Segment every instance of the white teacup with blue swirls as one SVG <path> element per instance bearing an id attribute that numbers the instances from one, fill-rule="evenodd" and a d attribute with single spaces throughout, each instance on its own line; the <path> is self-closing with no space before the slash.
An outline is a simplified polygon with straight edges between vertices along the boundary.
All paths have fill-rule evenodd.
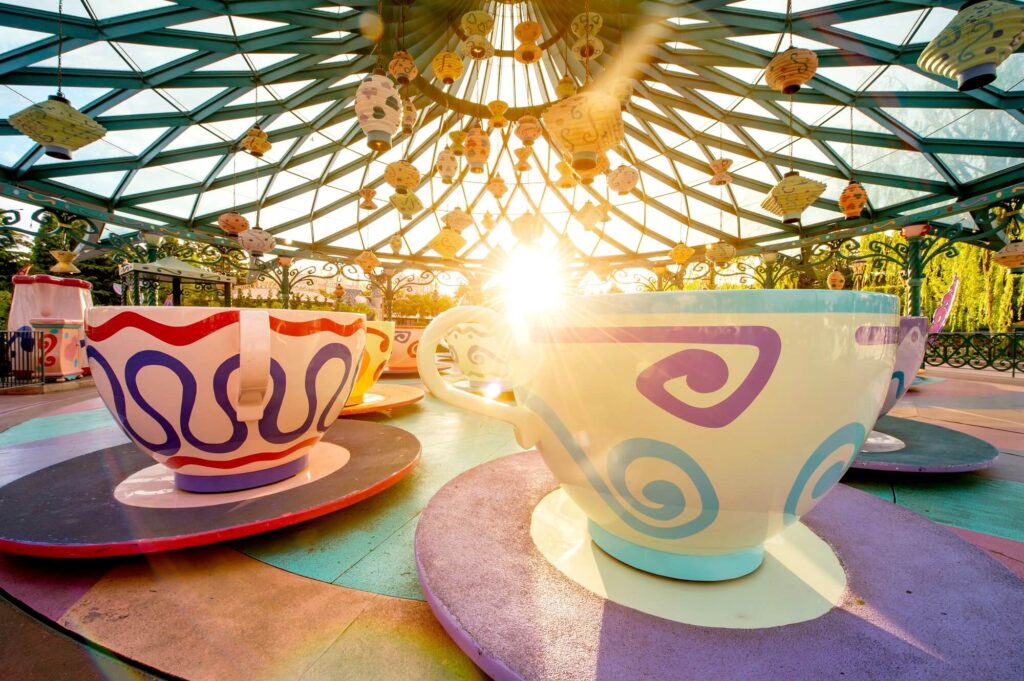
<path id="1" fill-rule="evenodd" d="M 520 445 L 538 449 L 568 495 L 587 514 L 591 536 L 607 553 L 642 570 L 681 579 L 724 580 L 747 574 L 761 565 L 764 543 L 812 508 L 844 474 L 877 416 L 892 372 L 898 331 L 898 299 L 889 295 L 846 291 L 782 290 L 671 292 L 569 298 L 548 314 L 510 324 L 514 342 L 509 361 L 517 405 L 501 404 L 449 386 L 437 372 L 433 355 L 438 342 L 457 324 L 478 323 L 501 329 L 507 322 L 489 308 L 461 307 L 444 312 L 425 331 L 418 360 L 420 374 L 430 391 L 445 402 L 513 423 Z"/>

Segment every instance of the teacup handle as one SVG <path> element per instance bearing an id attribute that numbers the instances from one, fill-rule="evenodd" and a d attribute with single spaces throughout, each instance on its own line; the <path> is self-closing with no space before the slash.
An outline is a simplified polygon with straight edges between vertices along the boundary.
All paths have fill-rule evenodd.
<path id="1" fill-rule="evenodd" d="M 239 389 L 236 408 L 237 420 L 243 422 L 259 421 L 263 416 L 265 403 L 270 381 L 270 360 L 271 336 L 269 310 L 248 309 L 239 311 L 239 343 L 240 353 L 239 376 Z"/>
<path id="2" fill-rule="evenodd" d="M 499 314 L 489 308 L 477 306 L 460 306 L 446 311 L 437 316 L 425 330 L 421 339 L 417 356 L 418 372 L 426 387 L 435 397 L 455 406 L 504 421 L 514 426 L 517 442 L 524 448 L 533 447 L 541 437 L 538 418 L 525 407 L 508 405 L 453 387 L 437 371 L 435 358 L 436 348 L 452 328 L 463 323 L 482 323 L 492 328 L 500 328 L 503 322 Z"/>

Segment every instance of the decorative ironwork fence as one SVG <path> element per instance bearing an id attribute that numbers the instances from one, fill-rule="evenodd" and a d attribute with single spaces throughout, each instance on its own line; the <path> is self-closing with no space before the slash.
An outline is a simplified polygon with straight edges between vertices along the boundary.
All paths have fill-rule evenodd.
<path id="1" fill-rule="evenodd" d="M 7 388 L 19 386 L 40 384 L 44 382 L 43 366 L 44 352 L 44 331 L 0 331 L 0 343 L 2 347 L 0 354 L 0 388 Z"/>
<path id="2" fill-rule="evenodd" d="M 974 333 L 953 332 L 931 334 L 925 358 L 925 363 L 932 366 L 946 365 L 957 368 L 966 366 L 978 370 L 990 368 L 1002 372 L 1009 372 L 1014 376 L 1019 372 L 1024 372 L 1024 333 L 996 333 L 978 332 Z"/>

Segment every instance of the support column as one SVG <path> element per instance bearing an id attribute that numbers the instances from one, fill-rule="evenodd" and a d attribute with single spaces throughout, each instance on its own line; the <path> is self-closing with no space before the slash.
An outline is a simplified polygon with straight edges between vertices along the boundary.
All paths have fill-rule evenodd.
<path id="1" fill-rule="evenodd" d="M 921 236 L 909 236 L 908 241 L 908 259 L 907 263 L 908 283 L 908 293 L 907 308 L 910 316 L 921 316 L 921 289 L 924 279 L 924 265 L 921 250 Z"/>

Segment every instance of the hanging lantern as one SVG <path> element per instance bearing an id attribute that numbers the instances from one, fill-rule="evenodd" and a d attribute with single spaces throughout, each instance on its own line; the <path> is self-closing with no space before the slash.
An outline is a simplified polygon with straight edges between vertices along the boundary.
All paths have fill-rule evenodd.
<path id="1" fill-rule="evenodd" d="M 435 169 L 441 177 L 444 184 L 452 184 L 454 177 L 458 170 L 458 164 L 455 155 L 451 149 L 447 147 L 438 154 L 435 164 Z"/>
<path id="2" fill-rule="evenodd" d="M 541 58 L 543 51 L 541 47 L 536 42 L 526 42 L 520 44 L 515 50 L 513 55 L 515 60 L 520 63 L 526 65 L 537 63 Z"/>
<path id="3" fill-rule="evenodd" d="M 901 231 L 904 237 L 907 238 L 919 237 L 927 235 L 931 228 L 930 223 L 917 223 L 904 226 Z"/>
<path id="4" fill-rule="evenodd" d="M 603 215 L 603 211 L 593 202 L 588 200 L 577 212 L 575 217 L 584 227 L 588 231 L 596 231 L 598 223 L 602 221 Z"/>
<path id="5" fill-rule="evenodd" d="M 238 235 L 239 246 L 255 258 L 260 257 L 274 248 L 276 244 L 275 237 L 257 225 L 242 232 Z"/>
<path id="6" fill-rule="evenodd" d="M 463 71 L 463 63 L 461 58 L 455 53 L 448 51 L 442 51 L 435 56 L 431 63 L 432 69 L 436 78 L 440 79 L 445 85 L 450 85 L 462 75 Z"/>
<path id="7" fill-rule="evenodd" d="M 771 265 L 778 261 L 779 255 L 778 251 L 762 251 L 759 255 L 761 261 L 766 265 Z M 858 263 L 854 263 L 855 266 Z"/>
<path id="8" fill-rule="evenodd" d="M 531 170 L 529 159 L 532 154 L 530 147 L 521 147 L 514 150 L 513 154 L 517 157 L 517 161 L 514 165 L 514 169 L 518 172 L 523 172 Z"/>
<path id="9" fill-rule="evenodd" d="M 580 38 L 574 42 L 571 48 L 572 55 L 579 61 L 586 61 L 593 60 L 601 56 L 604 51 L 604 44 L 602 40 L 595 36 Z"/>
<path id="10" fill-rule="evenodd" d="M 721 186 L 731 184 L 733 179 L 730 173 L 727 172 L 732 164 L 732 159 L 715 159 L 710 162 L 709 165 L 713 174 L 709 184 L 713 186 Z"/>
<path id="11" fill-rule="evenodd" d="M 277 264 L 283 268 L 289 267 L 294 263 L 294 258 L 289 256 L 282 256 L 277 256 L 276 260 Z"/>
<path id="12" fill-rule="evenodd" d="M 504 101 L 499 99 L 491 102 L 486 105 L 491 114 L 490 123 L 493 128 L 503 128 L 508 124 L 508 120 L 504 115 L 510 106 Z"/>
<path id="13" fill-rule="evenodd" d="M 514 57 L 517 62 L 525 64 L 533 64 L 540 60 L 543 51 L 537 43 L 542 34 L 542 29 L 539 23 L 532 21 L 523 21 L 516 25 L 514 32 L 515 38 L 521 43 L 516 49 L 514 53 Z"/>
<path id="14" fill-rule="evenodd" d="M 603 18 L 596 12 L 585 12 L 576 15 L 570 25 L 571 31 L 578 37 L 584 37 L 588 35 L 595 35 L 600 31 L 603 25 Z"/>
<path id="15" fill-rule="evenodd" d="M 415 125 L 417 114 L 416 108 L 411 99 L 405 99 L 403 103 L 402 128 L 405 134 L 411 134 Z"/>
<path id="16" fill-rule="evenodd" d="M 668 252 L 669 257 L 675 264 L 682 265 L 686 264 L 695 253 L 695 249 L 686 245 L 685 243 L 679 242 Z"/>
<path id="17" fill-rule="evenodd" d="M 573 167 L 578 171 L 593 168 L 597 163 L 599 154 L 613 147 L 623 139 L 624 130 L 619 103 L 614 97 L 597 91 L 587 91 L 555 103 L 542 114 L 542 119 L 557 149 L 564 154 L 571 154 Z"/>
<path id="18" fill-rule="evenodd" d="M 1010 269 L 1015 269 L 1024 267 L 1024 241 L 1020 240 L 1013 240 L 1008 243 L 999 251 L 992 256 L 992 260 L 997 264 Z"/>
<path id="19" fill-rule="evenodd" d="M 481 219 L 481 223 L 484 228 L 489 231 L 495 227 L 496 223 L 496 218 L 487 211 Z"/>
<path id="20" fill-rule="evenodd" d="M 826 281 L 827 287 L 831 290 L 841 290 L 844 288 L 846 280 L 844 275 L 838 269 L 834 269 L 828 276 Z"/>
<path id="21" fill-rule="evenodd" d="M 788 224 L 799 222 L 802 212 L 814 202 L 826 189 L 826 184 L 821 182 L 801 177 L 797 171 L 791 171 L 786 173 L 782 181 L 773 187 L 760 206 L 771 213 L 782 216 L 783 222 Z"/>
<path id="22" fill-rule="evenodd" d="M 420 199 L 412 192 L 404 193 L 396 193 L 390 197 L 389 201 L 394 208 L 399 212 L 404 219 L 412 219 L 419 211 L 423 210 L 424 207 Z"/>
<path id="23" fill-rule="evenodd" d="M 406 160 L 399 160 L 388 164 L 385 171 L 384 176 L 385 181 L 391 186 L 400 194 L 404 194 L 415 188 L 419 184 L 421 177 L 419 172 L 412 163 Z"/>
<path id="24" fill-rule="evenodd" d="M 575 187 L 577 184 L 577 179 L 569 164 L 563 161 L 561 161 L 556 164 L 556 168 L 559 172 L 559 177 L 555 183 L 557 188 L 567 189 Z"/>
<path id="25" fill-rule="evenodd" d="M 237 212 L 233 211 L 229 211 L 221 214 L 218 218 L 218 226 L 229 238 L 236 238 L 242 232 L 249 228 L 250 223 L 244 216 Z"/>
<path id="26" fill-rule="evenodd" d="M 372 273 L 375 269 L 381 265 L 381 262 L 377 256 L 372 251 L 364 250 L 359 255 L 354 258 L 355 264 L 366 274 Z"/>
<path id="27" fill-rule="evenodd" d="M 49 268 L 50 272 L 58 274 L 76 274 L 81 272 L 73 263 L 78 254 L 74 251 L 62 250 L 52 250 L 48 252 L 55 258 L 57 262 Z"/>
<path id="28" fill-rule="evenodd" d="M 457 50 L 458 54 L 463 57 L 467 57 L 477 61 L 484 61 L 489 59 L 494 56 L 495 51 L 493 46 L 487 38 L 481 35 L 472 35 L 458 45 Z"/>
<path id="29" fill-rule="evenodd" d="M 399 234 L 395 234 L 390 238 L 389 242 L 389 246 L 393 254 L 398 255 L 401 251 L 403 244 L 402 238 Z"/>
<path id="30" fill-rule="evenodd" d="M 537 215 L 530 213 L 519 216 L 511 222 L 511 231 L 517 240 L 525 244 L 529 244 L 540 238 L 543 233 L 543 223 Z"/>
<path id="31" fill-rule="evenodd" d="M 556 95 L 561 100 L 563 100 L 576 95 L 578 90 L 576 82 L 570 74 L 567 73 L 561 77 L 555 88 Z"/>
<path id="32" fill-rule="evenodd" d="M 393 82 L 381 73 L 375 72 L 363 80 L 356 92 L 355 101 L 355 110 L 358 122 L 367 139 L 368 146 L 374 151 L 381 152 L 389 150 L 392 145 L 392 138 L 397 131 L 402 119 L 402 100 Z"/>
<path id="33" fill-rule="evenodd" d="M 818 67 L 818 58 L 815 52 L 807 49 L 791 47 L 787 50 L 773 57 L 766 68 L 765 75 L 766 83 L 773 89 L 788 95 L 794 94 L 799 91 L 800 87 L 813 77 Z"/>
<path id="34" fill-rule="evenodd" d="M 948 26 L 933 38 L 920 54 L 916 64 L 922 69 L 948 79 L 956 79 L 959 91 L 973 90 L 989 84 L 995 80 L 997 67 L 1019 47 L 1024 39 L 1024 5 L 998 0 L 975 1 L 964 4 Z"/>
<path id="35" fill-rule="evenodd" d="M 507 192 L 507 186 L 500 175 L 496 175 L 487 183 L 486 187 L 487 191 L 491 193 L 495 198 L 500 200 L 503 195 Z"/>
<path id="36" fill-rule="evenodd" d="M 490 141 L 488 136 L 479 125 L 475 125 L 470 130 L 466 138 L 465 147 L 465 155 L 469 165 L 470 172 L 475 173 L 480 173 L 484 172 L 486 162 L 488 158 L 490 150 Z"/>
<path id="37" fill-rule="evenodd" d="M 733 245 L 723 241 L 719 241 L 712 244 L 708 244 L 705 248 L 705 255 L 706 259 L 715 264 L 722 265 L 727 263 L 735 257 L 736 253 L 736 249 Z"/>
<path id="38" fill-rule="evenodd" d="M 360 189 L 359 194 L 362 200 L 359 205 L 360 209 L 371 210 L 377 210 L 377 205 L 373 200 L 376 195 L 376 189 L 369 187 Z"/>
<path id="39" fill-rule="evenodd" d="M 10 117 L 8 123 L 17 130 L 42 146 L 47 156 L 63 160 L 71 160 L 73 152 L 102 138 L 106 133 L 106 129 L 89 116 L 78 111 L 71 106 L 69 100 L 58 94 L 49 96 L 47 100 L 33 104 Z"/>
<path id="40" fill-rule="evenodd" d="M 261 129 L 259 125 L 254 125 L 248 130 L 246 135 L 241 142 L 241 146 L 254 157 L 260 158 L 272 148 L 267 133 Z"/>
<path id="41" fill-rule="evenodd" d="M 577 171 L 580 182 L 585 185 L 589 185 L 593 183 L 594 178 L 609 171 L 610 163 L 606 154 L 602 152 L 597 157 L 597 162 L 594 167 Z"/>
<path id="42" fill-rule="evenodd" d="M 429 242 L 429 246 L 443 258 L 448 259 L 453 259 L 462 248 L 466 245 L 467 241 L 459 232 L 449 228 L 444 228 Z"/>
<path id="43" fill-rule="evenodd" d="M 859 277 L 864 275 L 867 269 L 868 262 L 865 258 L 860 260 L 856 260 L 851 263 L 851 268 L 856 276 Z"/>
<path id="44" fill-rule="evenodd" d="M 637 185 L 639 181 L 639 172 L 634 168 L 627 165 L 621 165 L 608 175 L 608 188 L 622 196 L 629 194 Z"/>
<path id="45" fill-rule="evenodd" d="M 459 157 L 463 156 L 464 152 L 464 146 L 467 136 L 466 132 L 460 131 L 454 131 L 448 134 L 451 141 L 451 150 L 454 156 Z"/>
<path id="46" fill-rule="evenodd" d="M 514 133 L 519 140 L 526 146 L 530 146 L 542 135 L 543 131 L 540 122 L 535 115 L 526 114 L 517 120 Z"/>
<path id="47" fill-rule="evenodd" d="M 454 230 L 460 232 L 473 223 L 473 219 L 471 215 L 462 209 L 457 207 L 444 216 L 443 221 L 446 227 Z"/>
<path id="48" fill-rule="evenodd" d="M 416 78 L 418 74 L 418 69 L 411 55 L 405 51 L 396 51 L 388 67 L 390 73 L 400 85 L 408 85 L 410 81 Z"/>
<path id="49" fill-rule="evenodd" d="M 479 10 L 464 13 L 460 20 L 460 25 L 464 34 L 468 36 L 486 36 L 493 29 L 494 23 L 494 19 L 492 15 L 485 11 Z"/>
<path id="50" fill-rule="evenodd" d="M 861 184 L 851 179 L 840 195 L 838 203 L 847 220 L 851 220 L 861 217 L 863 211 L 867 203 L 867 195 L 865 190 Z"/>

